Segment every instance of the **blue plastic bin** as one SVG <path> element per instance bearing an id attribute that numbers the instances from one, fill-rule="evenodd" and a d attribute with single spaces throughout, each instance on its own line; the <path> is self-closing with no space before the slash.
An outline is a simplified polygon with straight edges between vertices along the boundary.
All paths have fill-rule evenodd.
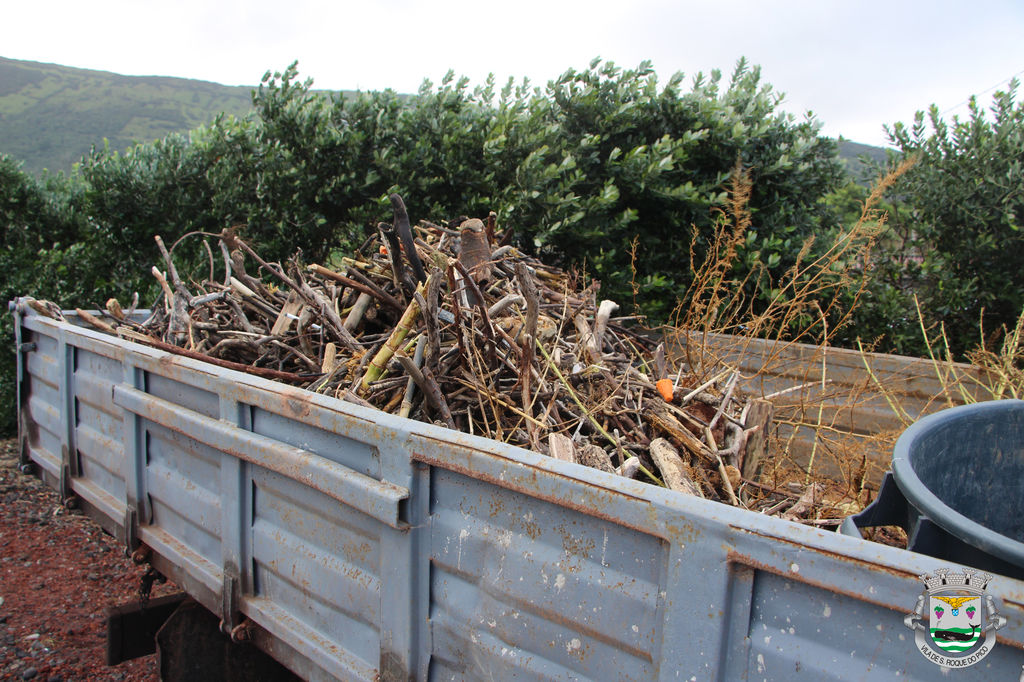
<path id="1" fill-rule="evenodd" d="M 1024 400 L 1002 400 L 950 408 L 924 418 L 910 426 L 895 444 L 891 472 L 887 473 L 877 499 L 861 513 L 845 519 L 841 531 L 850 535 L 860 535 L 858 528 L 899 524 L 908 533 L 907 549 L 1020 579 L 1024 578 Z"/>

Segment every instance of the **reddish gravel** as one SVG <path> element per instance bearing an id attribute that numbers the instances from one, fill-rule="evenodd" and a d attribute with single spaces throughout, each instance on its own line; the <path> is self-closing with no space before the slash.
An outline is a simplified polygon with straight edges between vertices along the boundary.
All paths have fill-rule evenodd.
<path id="1" fill-rule="evenodd" d="M 70 511 L 61 506 L 57 494 L 35 478 L 18 472 L 17 443 L 13 440 L 0 441 L 0 679 L 63 682 L 74 680 L 156 680 L 159 673 L 154 655 L 110 667 L 105 665 L 106 639 L 105 610 L 108 606 L 138 600 L 139 579 L 144 571 L 125 557 L 122 547 L 79 511 Z M 154 595 L 174 589 L 167 585 L 154 589 Z"/>

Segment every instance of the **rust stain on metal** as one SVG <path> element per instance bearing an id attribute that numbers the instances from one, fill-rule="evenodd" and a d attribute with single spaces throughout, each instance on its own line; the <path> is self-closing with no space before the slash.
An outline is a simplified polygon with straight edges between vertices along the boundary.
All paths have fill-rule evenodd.
<path id="1" fill-rule="evenodd" d="M 131 555 L 131 560 L 137 565 L 141 565 L 148 561 L 152 552 L 151 548 L 142 543 Z"/>
<path id="2" fill-rule="evenodd" d="M 298 417 L 306 417 L 310 414 L 312 406 L 309 399 L 313 394 L 303 391 L 297 391 L 293 389 L 289 389 L 281 392 L 281 400 L 283 405 L 287 410 L 289 414 Z"/>
<path id="3" fill-rule="evenodd" d="M 559 611 L 547 609 L 533 601 L 520 598 L 512 593 L 506 593 L 501 596 L 503 604 L 509 605 L 522 612 L 539 616 L 545 621 L 563 627 L 566 631 L 573 632 L 611 647 L 649 663 L 653 663 L 653 653 L 649 650 L 640 648 L 621 639 L 617 639 L 612 635 L 606 634 L 586 625 L 577 618 Z M 455 573 L 465 576 L 472 575 L 463 571 L 454 570 Z M 438 563 L 436 557 L 430 557 L 431 564 Z M 445 570 L 453 570 L 454 567 L 445 565 Z"/>
<path id="4" fill-rule="evenodd" d="M 889 574 L 899 578 L 918 578 L 914 572 L 893 568 L 882 564 L 861 559 L 813 546 L 779 536 L 762 533 L 746 528 L 730 525 L 731 530 L 740 531 L 767 539 L 773 542 L 785 544 L 850 564 L 855 564 L 876 572 Z"/>
<path id="5" fill-rule="evenodd" d="M 577 537 L 571 532 L 567 530 L 562 526 L 558 530 L 562 537 L 562 546 L 563 550 L 568 556 L 582 559 L 589 562 L 592 553 L 596 547 L 596 542 L 591 538 L 584 539 Z"/>
<path id="6" fill-rule="evenodd" d="M 680 525 L 667 524 L 668 534 L 684 545 L 692 544 L 700 538 L 702 533 L 698 528 L 691 523 L 684 523 Z"/>
<path id="7" fill-rule="evenodd" d="M 169 354 L 161 354 L 156 358 L 158 366 L 165 367 L 170 366 L 174 366 L 180 364 L 177 356 Z"/>
<path id="8" fill-rule="evenodd" d="M 1007 639 L 1000 635 L 997 635 L 997 642 L 1010 647 L 1020 650 L 1024 651 L 1024 642 L 1019 642 Z"/>
<path id="9" fill-rule="evenodd" d="M 517 482 L 516 477 L 505 479 L 493 476 L 449 461 L 437 459 L 428 455 L 412 452 L 412 460 L 451 471 L 473 479 L 482 481 L 538 499 L 584 514 L 610 522 L 616 525 L 636 530 L 646 535 L 670 540 L 653 527 L 630 523 L 616 516 L 603 512 L 600 507 L 610 506 L 601 500 L 591 500 L 592 504 L 584 504 L 559 495 L 549 495 L 538 492 L 536 481 L 537 473 L 534 469 L 527 478 L 528 483 Z M 606 489 L 599 489 L 592 495 L 587 496 L 596 498 L 605 495 L 609 497 L 619 496 L 634 501 L 647 501 Z M 576 483 L 580 481 L 552 472 L 544 472 L 551 476 Z"/>
<path id="10" fill-rule="evenodd" d="M 824 591 L 848 597 L 857 601 L 869 603 L 902 613 L 905 609 L 870 597 L 863 591 L 847 590 L 830 583 L 825 583 L 807 578 L 799 573 L 783 570 L 771 565 L 757 560 L 744 554 L 731 550 L 727 555 L 727 562 L 739 564 L 824 590 Z"/>
<path id="11" fill-rule="evenodd" d="M 490 514 L 491 518 L 499 517 L 503 519 L 507 519 L 513 530 L 518 530 L 529 537 L 532 540 L 537 540 L 542 534 L 542 528 L 533 518 L 532 511 L 527 510 L 525 514 L 519 509 L 506 509 L 504 501 L 499 498 L 491 498 L 488 502 Z"/>
<path id="12" fill-rule="evenodd" d="M 798 573 L 782 570 L 738 552 L 730 551 L 727 556 L 727 560 L 731 563 L 736 563 L 815 587 L 826 591 L 878 606 L 901 613 L 909 612 L 914 595 L 910 595 L 909 603 L 904 608 L 869 597 L 864 591 L 846 590 L 833 584 L 824 583 L 810 579 Z M 877 568 L 899 577 L 917 577 L 907 572 L 897 571 L 829 552 L 821 552 L 834 557 Z M 1024 643 L 1006 639 L 997 635 L 997 642 L 1024 651 Z"/>
<path id="13" fill-rule="evenodd" d="M 523 517 L 520 524 L 522 527 L 525 534 L 533 540 L 537 540 L 542 534 L 542 530 L 539 524 L 532 520 L 532 518 L 527 518 Z"/>
<path id="14" fill-rule="evenodd" d="M 348 559 L 362 563 L 366 563 L 369 555 L 373 548 L 368 542 L 364 542 L 356 543 L 354 542 L 344 543 L 342 550 L 344 556 Z"/>
<path id="15" fill-rule="evenodd" d="M 283 629 L 284 631 L 301 632 L 309 641 L 309 647 L 323 651 L 327 656 L 348 667 L 357 671 L 362 678 L 371 679 L 379 672 L 375 669 L 366 667 L 361 660 L 355 659 L 347 649 L 339 645 L 333 640 L 322 635 L 303 621 L 296 618 L 291 614 L 279 608 L 274 608 L 271 618 L 275 625 L 274 630 Z M 270 652 L 280 645 L 280 640 L 273 634 L 258 623 L 249 619 L 249 636 L 251 641 L 264 650 Z"/>
<path id="16" fill-rule="evenodd" d="M 232 641 L 237 642 L 248 642 L 251 638 L 250 621 L 247 617 L 243 622 L 233 628 L 230 634 Z"/>
<path id="17" fill-rule="evenodd" d="M 505 512 L 504 505 L 502 500 L 496 498 L 492 498 L 489 502 L 490 510 L 490 517 L 493 518 L 497 516 L 504 516 Z"/>

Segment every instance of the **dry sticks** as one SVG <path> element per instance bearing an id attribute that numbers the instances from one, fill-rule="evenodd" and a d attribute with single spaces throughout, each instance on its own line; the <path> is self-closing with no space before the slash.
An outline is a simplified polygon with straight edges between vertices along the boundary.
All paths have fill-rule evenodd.
<path id="1" fill-rule="evenodd" d="M 132 326 L 122 319 L 91 321 L 95 327 L 174 352 L 293 384 L 393 413 L 496 439 L 609 472 L 618 472 L 694 495 L 736 504 L 759 495 L 738 495 L 739 471 L 754 479 L 760 449 L 744 467 L 747 442 L 761 447 L 768 422 L 750 423 L 749 414 L 770 416 L 770 411 L 743 411 L 749 401 L 736 387 L 738 374 L 732 367 L 715 367 L 713 376 L 693 376 L 654 352 L 655 342 L 613 317 L 618 305 L 598 298 L 596 282 L 585 288 L 578 277 L 505 246 L 493 212 L 486 220 L 468 219 L 442 227 L 425 221 L 411 228 L 402 198 L 392 195 L 393 220 L 357 252 L 324 264 L 301 265 L 297 257 L 285 264 L 267 262 L 231 228 L 220 234 L 224 274 L 218 281 L 204 262 L 204 280 L 185 282 L 159 238 L 165 274 L 154 268 L 164 294 L 147 323 Z"/>

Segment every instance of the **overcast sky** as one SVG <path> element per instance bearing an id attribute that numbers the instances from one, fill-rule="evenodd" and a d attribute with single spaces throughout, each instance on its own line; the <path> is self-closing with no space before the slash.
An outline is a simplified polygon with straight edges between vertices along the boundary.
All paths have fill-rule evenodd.
<path id="1" fill-rule="evenodd" d="M 948 116 L 965 111 L 966 98 L 975 93 L 987 107 L 994 86 L 1003 87 L 1012 76 L 1024 73 L 1024 0 L 776 0 L 687 1 L 623 0 L 488 2 L 484 0 L 285 1 L 251 0 L 73 0 L 38 0 L 6 3 L 0 24 L 0 56 L 137 75 L 162 75 L 201 79 L 232 85 L 256 85 L 266 70 L 281 70 L 297 59 L 301 77 L 312 77 L 317 88 L 416 91 L 425 77 L 438 82 L 449 68 L 479 84 L 491 73 L 503 79 L 527 77 L 540 86 L 570 67 L 582 69 L 596 56 L 630 68 L 649 58 L 663 81 L 678 70 L 688 75 L 717 68 L 729 73 L 740 56 L 762 67 L 763 79 L 785 95 L 785 108 L 800 116 L 810 110 L 825 124 L 824 133 L 881 146 L 885 141 L 882 124 L 911 120 L 915 111 L 934 103 Z"/>

